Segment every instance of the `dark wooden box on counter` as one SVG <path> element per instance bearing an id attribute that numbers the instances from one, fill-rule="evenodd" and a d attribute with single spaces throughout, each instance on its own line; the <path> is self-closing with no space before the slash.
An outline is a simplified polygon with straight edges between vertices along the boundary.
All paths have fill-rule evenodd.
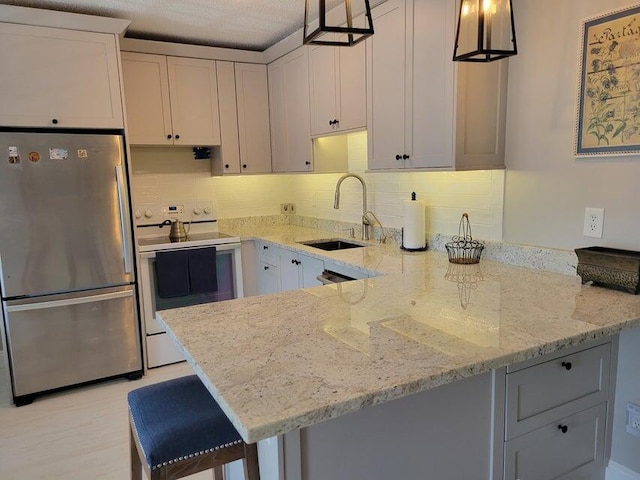
<path id="1" fill-rule="evenodd" d="M 634 294 L 640 293 L 640 252 L 601 247 L 575 248 L 578 259 L 577 273 L 582 279 L 582 283 L 592 282 L 597 285 L 609 288 L 624 290 Z"/>

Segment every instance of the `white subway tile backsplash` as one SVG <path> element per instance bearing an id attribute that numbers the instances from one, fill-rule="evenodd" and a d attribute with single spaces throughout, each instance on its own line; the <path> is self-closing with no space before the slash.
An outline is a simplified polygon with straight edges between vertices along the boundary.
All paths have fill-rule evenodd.
<path id="1" fill-rule="evenodd" d="M 360 224 L 362 212 L 362 192 L 360 184 L 354 179 L 345 180 L 341 189 L 341 206 L 338 211 L 333 208 L 335 187 L 341 173 L 320 174 L 248 175 L 211 177 L 209 162 L 194 161 L 189 148 L 133 148 L 132 153 L 133 176 L 132 181 L 134 203 L 163 203 L 205 200 L 215 202 L 219 218 L 280 215 L 280 203 L 294 203 L 298 215 Z M 408 200 L 413 190 L 426 205 L 426 224 L 428 232 L 454 235 L 458 233 L 459 222 L 463 212 L 469 213 L 473 236 L 479 239 L 500 241 L 502 237 L 502 218 L 505 176 L 504 171 L 440 172 L 367 172 L 366 132 L 348 135 L 349 169 L 365 177 L 368 190 L 368 208 L 375 212 L 385 226 L 398 228 L 402 226 L 402 200 Z"/>

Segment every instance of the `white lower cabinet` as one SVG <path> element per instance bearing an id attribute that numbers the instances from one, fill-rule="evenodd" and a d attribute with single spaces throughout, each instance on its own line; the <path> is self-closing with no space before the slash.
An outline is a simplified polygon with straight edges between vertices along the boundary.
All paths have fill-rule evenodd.
<path id="1" fill-rule="evenodd" d="M 280 254 L 281 266 L 281 283 L 282 291 L 292 290 L 322 285 L 322 284 L 317 278 L 324 271 L 324 262 L 319 259 L 302 254 L 283 249 Z"/>
<path id="2" fill-rule="evenodd" d="M 322 285 L 317 278 L 324 271 L 324 261 L 310 256 L 299 253 L 264 242 L 257 242 L 257 253 L 259 258 L 258 275 L 258 294 L 268 294 Z"/>
<path id="3" fill-rule="evenodd" d="M 606 433 L 612 407 L 611 396 L 611 366 L 614 361 L 615 344 L 609 341 L 587 348 L 574 348 L 564 355 L 554 355 L 508 367 L 505 382 L 504 480 L 603 480 L 609 441 Z"/>
<path id="4" fill-rule="evenodd" d="M 604 478 L 604 456 L 606 415 L 607 403 L 604 402 L 596 406 L 561 419 L 505 443 L 505 480 L 595 480 Z"/>

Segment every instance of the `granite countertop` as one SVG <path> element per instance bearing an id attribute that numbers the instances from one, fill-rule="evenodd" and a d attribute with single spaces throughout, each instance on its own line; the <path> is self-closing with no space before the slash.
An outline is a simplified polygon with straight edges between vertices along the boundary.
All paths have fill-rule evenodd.
<path id="1" fill-rule="evenodd" d="M 450 265 L 445 254 L 440 252 L 404 253 L 395 245 L 375 245 L 360 249 L 324 252 L 295 242 L 337 236 L 333 233 L 295 226 L 281 226 L 230 232 L 246 239 L 261 239 L 322 258 L 350 265 L 382 276 L 345 283 L 163 311 L 160 316 L 198 374 L 246 441 L 253 442 L 467 377 L 612 334 L 640 324 L 640 296 L 581 284 L 579 277 L 517 267 L 485 260 L 476 265 Z"/>

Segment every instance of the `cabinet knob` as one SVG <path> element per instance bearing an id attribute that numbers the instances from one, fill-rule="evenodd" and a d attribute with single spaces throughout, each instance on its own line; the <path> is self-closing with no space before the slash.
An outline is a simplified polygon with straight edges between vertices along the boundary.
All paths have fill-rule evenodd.
<path id="1" fill-rule="evenodd" d="M 291 259 L 291 263 L 294 264 L 296 264 L 296 260 L 295 259 Z"/>
<path id="2" fill-rule="evenodd" d="M 263 245 L 263 250 L 267 250 L 269 247 L 267 245 Z"/>
<path id="3" fill-rule="evenodd" d="M 180 137 L 180 135 L 176 134 L 175 137 L 175 138 L 177 141 Z"/>
<path id="4" fill-rule="evenodd" d="M 402 160 L 403 159 L 405 160 L 410 158 L 410 156 L 406 154 L 403 154 L 402 156 Z"/>
<path id="5" fill-rule="evenodd" d="M 563 432 L 561 433 L 567 433 L 568 431 L 568 427 L 569 426 L 560 424 L 557 428 Z"/>
<path id="6" fill-rule="evenodd" d="M 167 139 L 171 139 L 172 137 L 171 133 L 170 135 L 169 133 L 167 136 Z"/>
<path id="7" fill-rule="evenodd" d="M 570 362 L 562 362 L 561 365 L 563 367 L 568 371 L 572 369 L 572 363 Z"/>
<path id="8" fill-rule="evenodd" d="M 396 160 L 401 160 L 402 158 L 402 156 L 398 154 L 395 156 Z"/>
<path id="9" fill-rule="evenodd" d="M 226 170 L 227 169 L 229 168 L 229 164 L 225 164 L 224 166 Z"/>
<path id="10" fill-rule="evenodd" d="M 52 119 L 52 124 L 58 124 L 58 120 L 55 118 Z"/>
<path id="11" fill-rule="evenodd" d="M 305 161 L 305 165 L 309 165 L 312 163 L 309 161 Z"/>
<path id="12" fill-rule="evenodd" d="M 333 120 L 329 120 L 329 125 L 332 126 L 333 124 Z"/>
<path id="13" fill-rule="evenodd" d="M 244 169 L 248 168 L 247 167 L 247 164 L 243 164 L 242 167 Z"/>
<path id="14" fill-rule="evenodd" d="M 264 266 L 264 270 L 269 270 L 269 266 Z"/>

